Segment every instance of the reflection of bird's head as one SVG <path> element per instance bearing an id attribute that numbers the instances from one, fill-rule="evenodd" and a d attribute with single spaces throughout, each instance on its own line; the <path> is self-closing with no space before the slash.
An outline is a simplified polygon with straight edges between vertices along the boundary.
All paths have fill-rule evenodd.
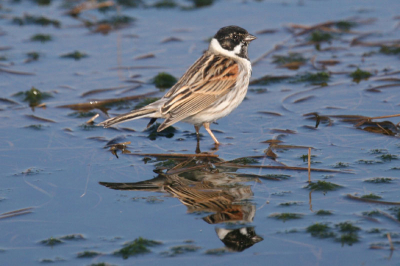
<path id="1" fill-rule="evenodd" d="M 254 227 L 241 227 L 243 228 L 230 230 L 231 229 L 217 228 L 215 229 L 217 234 L 219 238 L 225 245 L 225 246 L 233 251 L 237 251 L 240 252 L 246 249 L 263 240 L 263 238 L 259 236 L 255 233 Z"/>

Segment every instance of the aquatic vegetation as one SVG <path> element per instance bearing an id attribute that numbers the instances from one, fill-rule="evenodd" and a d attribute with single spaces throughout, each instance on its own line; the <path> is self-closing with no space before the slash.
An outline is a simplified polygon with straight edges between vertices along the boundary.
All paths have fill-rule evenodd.
<path id="1" fill-rule="evenodd" d="M 385 149 L 371 149 L 370 152 L 372 154 L 386 154 L 388 151 Z"/>
<path id="2" fill-rule="evenodd" d="M 46 92 L 42 92 L 36 88 L 34 87 L 33 86 L 30 90 L 23 92 L 19 92 L 13 95 L 13 96 L 20 97 L 24 97 L 22 101 L 29 102 L 30 107 L 34 107 L 38 105 L 45 99 L 51 98 L 52 96 L 51 94 Z"/>
<path id="3" fill-rule="evenodd" d="M 321 238 L 329 238 L 334 237 L 337 235 L 333 232 L 332 232 L 330 227 L 326 224 L 318 223 L 316 223 L 312 225 L 308 227 L 307 227 L 306 231 L 312 235 L 310 236 Z"/>
<path id="4" fill-rule="evenodd" d="M 179 245 L 181 246 L 177 246 L 171 247 L 169 251 L 162 252 L 161 255 L 165 256 L 172 257 L 190 252 L 194 252 L 200 249 L 201 249 L 201 247 L 193 245 Z"/>
<path id="5" fill-rule="evenodd" d="M 336 168 L 345 168 L 349 166 L 349 163 L 340 162 L 336 163 L 333 167 Z"/>
<path id="6" fill-rule="evenodd" d="M 94 116 L 97 114 L 94 112 L 90 112 L 91 111 L 87 112 L 75 112 L 68 114 L 69 117 L 82 118 L 89 118 Z"/>
<path id="7" fill-rule="evenodd" d="M 361 198 L 366 199 L 380 199 L 383 197 L 374 194 L 372 193 L 369 194 L 361 196 Z"/>
<path id="8" fill-rule="evenodd" d="M 303 55 L 299 53 L 290 53 L 286 56 L 282 55 L 274 55 L 273 58 L 273 63 L 280 65 L 297 62 L 300 63 L 304 63 L 308 61 L 308 59 L 303 57 Z"/>
<path id="9" fill-rule="evenodd" d="M 367 79 L 373 75 L 370 72 L 359 69 L 361 68 L 356 68 L 358 69 L 356 70 L 350 74 L 350 77 L 352 77 L 354 81 L 358 83 L 359 82 L 363 79 Z"/>
<path id="10" fill-rule="evenodd" d="M 260 94 L 268 92 L 267 91 L 267 89 L 263 88 L 259 88 L 257 89 L 249 89 L 249 91 L 255 93 Z"/>
<path id="11" fill-rule="evenodd" d="M 313 42 L 317 42 L 317 43 L 330 41 L 334 37 L 329 33 L 317 30 L 312 32 L 309 38 L 309 41 Z"/>
<path id="12" fill-rule="evenodd" d="M 89 56 L 85 53 L 84 53 L 77 51 L 73 51 L 75 52 L 68 53 L 60 56 L 60 57 L 65 58 L 71 58 L 76 60 L 77 61 L 83 58 L 85 58 Z"/>
<path id="13" fill-rule="evenodd" d="M 144 131 L 148 133 L 148 135 L 147 137 L 151 140 L 155 140 L 159 137 L 161 137 L 172 138 L 177 130 L 176 129 L 175 127 L 171 126 L 167 128 L 160 132 L 157 132 L 157 130 L 160 125 L 159 123 L 155 123 L 149 128 Z"/>
<path id="14" fill-rule="evenodd" d="M 116 1 L 119 5 L 130 8 L 135 8 L 140 6 L 144 4 L 144 1 L 142 0 L 118 0 Z"/>
<path id="15" fill-rule="evenodd" d="M 326 210 L 318 210 L 316 213 L 316 215 L 324 216 L 326 215 L 330 215 L 334 214 L 330 211 Z"/>
<path id="16" fill-rule="evenodd" d="M 105 262 L 101 262 L 97 263 L 93 263 L 88 266 L 115 266 L 117 265 L 107 263 Z"/>
<path id="17" fill-rule="evenodd" d="M 373 183 L 377 184 L 380 183 L 389 183 L 393 181 L 393 178 L 379 177 L 375 177 L 377 178 L 373 178 L 364 180 L 364 182 Z"/>
<path id="18" fill-rule="evenodd" d="M 338 189 L 342 187 L 342 186 L 326 181 L 322 181 L 318 180 L 316 183 L 314 182 L 309 183 L 305 188 L 307 188 L 311 190 L 324 191 L 324 192 L 329 191 L 337 190 Z"/>
<path id="19" fill-rule="evenodd" d="M 51 25 L 57 28 L 59 28 L 61 25 L 60 21 L 56 20 L 53 20 L 43 16 L 34 16 L 27 14 L 22 17 L 14 17 L 12 20 L 13 23 L 19 25 L 19 26 L 28 25 L 36 25 L 47 26 Z"/>
<path id="20" fill-rule="evenodd" d="M 29 60 L 31 61 L 35 61 L 39 59 L 40 55 L 38 52 L 30 52 L 26 54 Z"/>
<path id="21" fill-rule="evenodd" d="M 343 247 L 344 244 L 346 244 L 350 246 L 351 246 L 355 243 L 359 242 L 359 238 L 358 234 L 350 233 L 346 233 L 348 234 L 343 234 L 339 237 L 341 238 L 337 238 L 337 241 L 341 242 Z"/>
<path id="22" fill-rule="evenodd" d="M 298 202 L 290 201 L 292 202 L 288 202 L 280 203 L 279 206 L 287 206 L 285 207 L 292 206 L 301 205 L 302 203 L 303 202 Z"/>
<path id="23" fill-rule="evenodd" d="M 378 164 L 382 163 L 382 161 L 372 160 L 367 160 L 361 159 L 357 161 L 358 163 L 363 164 Z"/>
<path id="24" fill-rule="evenodd" d="M 329 81 L 330 77 L 330 74 L 326 72 L 318 72 L 316 73 L 306 73 L 302 75 L 299 75 L 290 80 L 292 81 L 290 82 L 297 83 L 304 82 L 308 82 L 312 84 L 325 84 Z"/>
<path id="25" fill-rule="evenodd" d="M 373 234 L 377 234 L 382 232 L 382 230 L 378 228 L 370 228 L 372 229 L 365 231 L 368 233 Z"/>
<path id="26" fill-rule="evenodd" d="M 52 36 L 48 34 L 36 34 L 32 36 L 31 36 L 30 40 L 32 41 L 36 41 L 44 43 L 50 41 L 52 41 Z"/>
<path id="27" fill-rule="evenodd" d="M 400 207 L 393 207 L 389 208 L 389 209 L 395 216 L 398 221 L 400 221 Z"/>
<path id="28" fill-rule="evenodd" d="M 69 235 L 61 236 L 60 239 L 65 240 L 85 240 L 85 237 L 81 234 L 71 234 Z"/>
<path id="29" fill-rule="evenodd" d="M 128 25 L 134 22 L 136 19 L 132 17 L 123 15 L 116 15 L 106 19 L 102 20 L 98 22 L 97 21 L 97 25 L 106 24 L 111 26 L 116 29 L 126 25 Z"/>
<path id="30" fill-rule="evenodd" d="M 194 4 L 192 5 L 196 8 L 199 8 L 209 6 L 213 4 L 214 0 L 189 0 Z"/>
<path id="31" fill-rule="evenodd" d="M 281 82 L 290 78 L 290 76 L 275 76 L 267 75 L 257 79 L 251 80 L 249 84 L 252 85 L 267 85 Z M 251 89 L 250 90 L 251 92 Z"/>
<path id="32" fill-rule="evenodd" d="M 388 55 L 395 55 L 400 54 L 400 47 L 381 46 L 380 50 L 378 51 L 381 53 Z"/>
<path id="33" fill-rule="evenodd" d="M 243 157 L 244 158 L 239 158 L 231 161 L 232 163 L 246 165 L 251 164 L 255 164 L 260 162 L 258 160 L 253 158 Z"/>
<path id="34" fill-rule="evenodd" d="M 354 233 L 360 231 L 361 229 L 359 227 L 355 226 L 350 222 L 346 221 L 347 222 L 342 222 L 335 225 L 335 227 L 339 229 L 340 232 Z"/>
<path id="35" fill-rule="evenodd" d="M 58 238 L 56 238 L 50 237 L 49 239 L 41 240 L 40 243 L 45 245 L 48 246 L 53 246 L 58 245 L 64 243 L 64 241 L 63 241 Z"/>
<path id="36" fill-rule="evenodd" d="M 38 5 L 42 6 L 45 6 L 50 5 L 52 0 L 34 0 L 34 3 L 35 1 Z"/>
<path id="37" fill-rule="evenodd" d="M 206 250 L 204 254 L 209 255 L 221 256 L 227 254 L 228 252 L 226 248 L 215 248 L 217 249 L 212 249 Z"/>
<path id="38" fill-rule="evenodd" d="M 276 213 L 269 215 L 270 218 L 274 218 L 280 220 L 282 220 L 284 222 L 288 220 L 299 219 L 300 219 L 304 216 L 303 214 L 295 213 Z"/>
<path id="39" fill-rule="evenodd" d="M 368 211 L 362 212 L 362 215 L 367 216 L 377 216 L 381 215 L 379 211 L 373 210 L 375 211 Z"/>
<path id="40" fill-rule="evenodd" d="M 151 98 L 143 98 L 137 105 L 136 103 L 135 109 L 139 109 L 152 103 L 160 99 L 161 98 L 153 97 Z"/>
<path id="41" fill-rule="evenodd" d="M 167 73 L 163 72 L 161 72 L 153 78 L 152 83 L 155 84 L 156 87 L 162 89 L 166 89 L 172 87 L 177 81 L 177 79 L 173 76 Z"/>
<path id="42" fill-rule="evenodd" d="M 37 130 L 43 130 L 44 128 L 44 126 L 40 124 L 32 124 L 34 125 L 25 126 L 25 128 L 27 128 Z"/>
<path id="43" fill-rule="evenodd" d="M 359 235 L 356 233 L 362 229 L 358 227 L 353 225 L 351 222 L 343 222 L 335 225 L 335 227 L 339 229 L 339 231 L 343 233 L 337 240 L 338 241 L 342 243 L 342 245 L 346 244 L 350 246 L 353 244 L 358 242 L 359 240 Z"/>
<path id="44" fill-rule="evenodd" d="M 383 161 L 387 161 L 396 160 L 398 159 L 398 156 L 397 155 L 389 154 L 383 154 L 380 156 L 377 157 L 383 160 Z"/>
<path id="45" fill-rule="evenodd" d="M 357 26 L 358 24 L 356 22 L 350 21 L 339 21 L 335 23 L 335 27 L 339 29 L 344 31 L 348 31 L 352 28 Z"/>
<path id="46" fill-rule="evenodd" d="M 282 180 L 287 179 L 290 177 L 291 177 L 291 175 L 279 174 L 269 174 L 265 175 L 262 175 L 267 178 L 271 178 L 282 179 Z"/>
<path id="47" fill-rule="evenodd" d="M 162 244 L 162 242 L 147 239 L 140 237 L 133 241 L 125 243 L 123 248 L 114 252 L 113 254 L 117 256 L 122 256 L 124 260 L 125 259 L 129 258 L 131 256 L 135 256 L 143 254 L 149 253 L 152 251 L 147 247 L 150 247 L 157 246 Z"/>
<path id="48" fill-rule="evenodd" d="M 77 258 L 90 258 L 99 256 L 103 255 L 102 253 L 95 251 L 83 251 L 85 252 L 81 252 L 77 254 Z"/>
<path id="49" fill-rule="evenodd" d="M 178 6 L 178 4 L 173 0 L 160 0 L 153 4 L 153 7 L 158 8 L 174 8 Z"/>

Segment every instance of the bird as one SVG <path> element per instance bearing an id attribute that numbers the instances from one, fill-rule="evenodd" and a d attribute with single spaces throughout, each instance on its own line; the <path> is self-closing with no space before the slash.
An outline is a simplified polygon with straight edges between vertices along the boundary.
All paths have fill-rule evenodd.
<path id="1" fill-rule="evenodd" d="M 110 118 L 98 124 L 106 128 L 124 122 L 141 118 L 152 118 L 146 127 L 150 127 L 158 118 L 165 118 L 162 124 L 158 127 L 157 133 L 180 121 L 193 124 L 195 128 L 198 142 L 199 140 L 199 131 L 202 125 L 212 138 L 217 146 L 220 143 L 210 129 L 210 124 L 221 118 L 226 116 L 239 106 L 245 97 L 248 87 L 252 71 L 251 63 L 248 56 L 248 47 L 250 42 L 256 39 L 255 35 L 250 34 L 244 29 L 238 26 L 227 26 L 219 29 L 211 40 L 208 48 L 198 60 L 190 67 L 170 90 L 160 99 L 146 106 L 136 110 Z"/>

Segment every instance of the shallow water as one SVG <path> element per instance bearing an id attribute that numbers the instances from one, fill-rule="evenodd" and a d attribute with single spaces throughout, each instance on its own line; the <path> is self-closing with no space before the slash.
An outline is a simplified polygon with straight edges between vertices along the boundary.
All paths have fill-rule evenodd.
<path id="1" fill-rule="evenodd" d="M 390 121 L 394 124 L 361 124 L 344 122 L 340 115 L 355 115 L 373 117 L 400 114 L 399 71 L 399 55 L 379 53 L 381 44 L 399 45 L 398 0 L 382 1 L 293 1 L 217 1 L 210 6 L 193 10 L 120 7 L 120 14 L 137 18 L 132 24 L 104 35 L 91 32 L 78 20 L 65 14 L 62 1 L 54 1 L 48 6 L 39 6 L 33 1 L 1 2 L 0 16 L 0 48 L 10 46 L 9 50 L 0 50 L 0 69 L 33 73 L 29 76 L 0 71 L 0 97 L 14 102 L 0 100 L 1 185 L 0 197 L 0 260 L 8 265 L 31 265 L 53 262 L 68 265 L 88 265 L 103 262 L 117 265 L 146 264 L 251 264 L 306 265 L 398 265 L 400 242 L 400 206 L 354 200 L 347 196 L 377 195 L 385 202 L 400 203 L 400 165 L 399 117 L 376 119 L 372 122 Z M 177 123 L 172 136 L 150 140 L 145 130 L 148 120 L 143 119 L 121 125 L 114 129 L 105 129 L 84 124 L 96 113 L 101 114 L 95 121 L 100 122 L 108 116 L 97 108 L 86 114 L 59 106 L 156 92 L 149 97 L 160 97 L 164 94 L 149 81 L 160 72 L 167 72 L 178 78 L 207 48 L 207 40 L 218 28 L 231 24 L 240 25 L 259 38 L 250 45 L 249 55 L 253 63 L 253 80 L 266 75 L 292 77 L 280 82 L 251 86 L 246 99 L 232 114 L 211 127 L 222 144 L 216 152 L 212 140 L 202 128 L 201 151 L 213 153 L 215 157 L 169 157 L 165 154 L 196 154 L 196 140 L 192 125 Z M 320 22 L 356 20 L 359 24 L 348 33 L 334 33 L 331 42 L 322 42 L 319 50 L 308 42 L 308 33 L 296 36 L 287 28 L 289 24 L 316 25 Z M 311 171 L 312 182 L 324 181 L 343 186 L 333 191 L 320 191 L 307 189 L 308 171 L 284 169 L 287 167 L 307 167 L 307 147 L 312 147 L 311 167 L 327 171 Z M 126 259 L 113 253 L 139 237 L 163 243 L 147 247 L 149 253 L 133 255 Z M 61 28 L 13 24 L 11 18 L 25 14 L 42 15 L 61 21 Z M 54 96 L 40 101 L 47 106 L 31 108 L 24 98 L 12 96 L 18 92 L 30 90 L 32 86 Z M 287 55 L 295 51 L 308 60 L 297 71 L 273 64 L 275 55 Z M 331 76 L 324 86 L 298 81 L 299 74 L 329 71 Z M 306 229 L 316 223 L 328 224 L 328 238 L 313 237 Z M 90 20 L 107 18 L 117 13 L 113 10 L 103 13 L 91 9 L 82 13 L 79 18 Z M 139 102 L 132 101 L 114 106 L 107 112 L 111 116 L 126 112 Z M 130 142 L 123 151 L 117 150 L 118 158 L 105 147 L 107 142 L 116 138 L 115 143 Z M 370 72 L 372 76 L 357 83 L 348 75 L 358 68 Z M 76 60 L 59 57 L 76 50 L 86 53 L 88 57 Z M 30 41 L 31 35 L 50 34 L 54 40 L 43 43 Z M 269 139 L 283 142 L 271 146 L 275 159 L 265 156 Z M 122 88 L 81 97 L 86 91 L 123 86 Z M 39 60 L 25 63 L 26 52 L 40 52 Z M 94 250 L 99 253 L 90 258 L 78 258 L 77 253 Z M 315 112 L 322 116 L 317 129 L 315 120 L 303 115 Z M 262 60 L 257 59 L 278 44 L 283 46 Z M 337 64 L 322 69 L 321 60 L 338 60 Z M 61 244 L 47 245 L 40 242 L 51 238 L 63 240 Z M 372 32 L 357 44 L 351 45 L 356 37 Z M 155 58 L 137 60 L 133 58 L 151 53 Z M 381 176 L 386 183 L 365 182 Z M 272 34 L 256 34 L 264 29 L 275 29 Z M 373 91 L 367 90 L 386 84 L 395 85 Z M 316 215 L 319 210 L 331 211 L 332 215 Z M 170 36 L 182 40 L 161 43 Z M 278 220 L 276 214 L 286 214 L 287 220 Z M 227 162 L 239 158 L 253 157 L 244 161 Z M 283 166 L 282 169 L 268 169 L 263 166 Z M 343 228 L 343 222 L 350 222 L 354 227 Z M 52 122 L 34 119 L 30 115 L 51 120 Z M 394 250 L 390 251 L 389 232 Z M 140 83 L 139 88 L 124 92 Z M 30 208 L 16 213 L 3 213 Z M 190 2 L 178 2 L 188 7 Z"/>

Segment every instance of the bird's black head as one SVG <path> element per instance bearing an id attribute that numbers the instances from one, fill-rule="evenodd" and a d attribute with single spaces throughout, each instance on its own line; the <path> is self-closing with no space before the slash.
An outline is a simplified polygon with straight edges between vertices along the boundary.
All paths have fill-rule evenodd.
<path id="1" fill-rule="evenodd" d="M 218 42 L 222 48 L 228 51 L 233 51 L 235 55 L 244 58 L 248 58 L 247 51 L 248 43 L 257 38 L 250 34 L 244 29 L 240 27 L 236 26 L 228 26 L 222 28 L 218 31 L 214 37 Z"/>

